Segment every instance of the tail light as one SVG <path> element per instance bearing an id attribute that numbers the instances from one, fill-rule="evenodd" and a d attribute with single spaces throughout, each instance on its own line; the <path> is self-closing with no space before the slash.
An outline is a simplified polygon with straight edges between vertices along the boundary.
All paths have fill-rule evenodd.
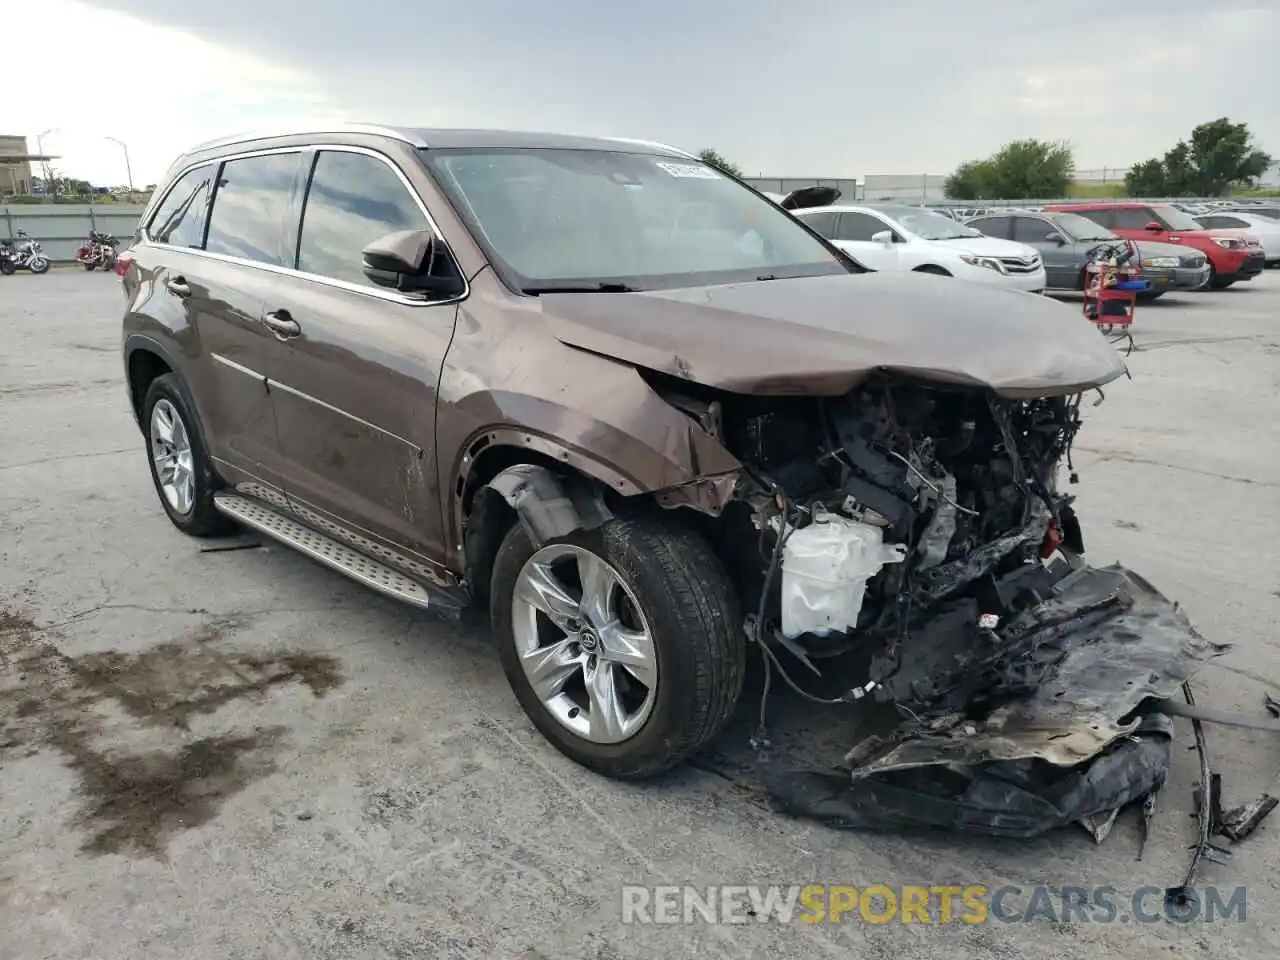
<path id="1" fill-rule="evenodd" d="M 114 271 L 119 277 L 124 278 L 128 271 L 134 260 L 134 256 L 131 251 L 126 250 L 119 253 L 114 260 Z"/>

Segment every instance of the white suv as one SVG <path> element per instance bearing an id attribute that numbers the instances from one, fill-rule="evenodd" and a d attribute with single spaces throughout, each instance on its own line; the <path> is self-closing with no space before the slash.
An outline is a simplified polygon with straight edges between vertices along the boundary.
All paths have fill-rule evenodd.
<path id="1" fill-rule="evenodd" d="M 878 271 L 916 271 L 953 277 L 1040 294 L 1046 289 L 1046 272 L 1038 251 L 1026 245 L 990 237 L 931 210 L 903 205 L 874 204 L 870 205 L 836 205 L 793 210 L 793 214 L 865 266 Z"/>

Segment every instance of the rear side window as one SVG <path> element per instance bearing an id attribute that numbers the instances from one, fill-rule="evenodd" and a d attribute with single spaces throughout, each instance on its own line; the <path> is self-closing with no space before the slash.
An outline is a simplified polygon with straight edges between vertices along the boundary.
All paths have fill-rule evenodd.
<path id="1" fill-rule="evenodd" d="M 299 243 L 297 268 L 302 271 L 365 286 L 372 286 L 362 269 L 362 250 L 371 242 L 393 232 L 430 229 L 430 225 L 416 199 L 396 172 L 385 162 L 370 155 L 338 151 L 321 151 L 317 157 L 304 206 Z"/>
<path id="2" fill-rule="evenodd" d="M 1010 217 L 980 217 L 964 221 L 965 225 L 977 230 L 987 236 L 1008 240 L 1010 231 Z"/>
<path id="3" fill-rule="evenodd" d="M 223 165 L 213 203 L 205 249 L 212 252 L 278 266 L 289 265 L 283 247 L 285 216 L 290 205 L 299 156 L 298 152 L 255 156 L 227 161 Z"/>
<path id="4" fill-rule="evenodd" d="M 155 212 L 147 227 L 147 235 L 154 242 L 198 249 L 202 244 L 216 164 L 207 164 L 190 170 L 178 179 Z"/>
<path id="5" fill-rule="evenodd" d="M 805 215 L 801 218 L 803 222 L 820 235 L 829 239 L 834 238 L 836 226 L 836 214 L 831 212 L 823 212 Z"/>

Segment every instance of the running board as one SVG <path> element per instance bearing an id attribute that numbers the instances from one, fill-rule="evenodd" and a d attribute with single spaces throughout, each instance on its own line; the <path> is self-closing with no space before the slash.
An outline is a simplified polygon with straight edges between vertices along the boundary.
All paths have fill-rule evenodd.
<path id="1" fill-rule="evenodd" d="M 221 492 L 214 496 L 214 505 L 221 513 L 246 526 L 270 537 L 378 592 L 416 607 L 450 612 L 459 605 L 454 598 L 402 574 L 393 568 L 288 517 L 266 505 L 235 493 Z"/>

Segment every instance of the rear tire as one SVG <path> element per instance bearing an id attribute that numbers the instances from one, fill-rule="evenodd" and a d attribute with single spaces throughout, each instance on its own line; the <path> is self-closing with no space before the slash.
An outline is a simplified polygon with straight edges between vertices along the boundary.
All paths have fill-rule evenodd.
<path id="1" fill-rule="evenodd" d="M 233 522 L 215 508 L 213 498 L 221 484 L 207 455 L 196 420 L 175 375 L 168 373 L 154 378 L 143 399 L 141 421 L 147 440 L 147 452 L 151 475 L 162 506 L 174 526 L 186 534 L 197 537 L 218 536 L 233 528 Z M 161 446 L 186 451 L 186 457 L 175 454 L 175 459 L 184 460 L 181 470 L 182 479 L 190 478 L 190 492 L 177 497 L 171 492 L 175 486 L 169 473 L 157 459 Z M 177 426 L 170 429 L 171 443 L 161 441 L 162 430 L 157 427 L 157 418 Z"/>
<path id="2" fill-rule="evenodd" d="M 86 271 L 91 272 L 96 269 L 96 264 L 92 263 L 84 263 L 83 265 Z"/>
<path id="3" fill-rule="evenodd" d="M 504 671 L 522 708 L 543 736 L 565 756 L 604 776 L 616 779 L 641 779 L 658 775 L 687 759 L 717 735 L 733 713 L 742 688 L 745 665 L 745 634 L 735 590 L 722 564 L 703 538 L 670 517 L 613 519 L 594 531 L 580 531 L 537 550 L 519 522 L 509 530 L 495 558 L 490 595 L 490 615 Z M 574 575 L 581 579 L 579 560 L 588 567 L 601 560 L 622 585 L 611 593 L 619 610 L 612 622 L 648 640 L 634 648 L 651 651 L 653 686 L 638 682 L 628 668 L 617 688 L 632 705 L 644 689 L 653 695 L 627 716 L 644 718 L 627 735 L 597 736 L 595 721 L 600 700 L 586 694 L 587 672 L 571 658 L 582 657 L 588 666 L 610 660 L 603 652 L 598 661 L 586 651 L 609 651 L 609 643 L 594 638 L 596 617 L 589 602 L 576 606 L 587 591 L 573 585 Z M 525 605 L 531 576 L 539 572 L 564 587 L 569 630 L 555 626 L 542 608 Z M 547 651 L 564 644 L 566 679 L 533 687 L 528 667 L 531 653 Z M 578 573 L 559 573 L 562 561 Z M 622 671 L 615 661 L 608 669 Z"/>
<path id="4" fill-rule="evenodd" d="M 12 261 L 6 258 L 0 259 L 0 274 L 7 275 L 12 275 L 16 273 L 16 267 Z"/>

